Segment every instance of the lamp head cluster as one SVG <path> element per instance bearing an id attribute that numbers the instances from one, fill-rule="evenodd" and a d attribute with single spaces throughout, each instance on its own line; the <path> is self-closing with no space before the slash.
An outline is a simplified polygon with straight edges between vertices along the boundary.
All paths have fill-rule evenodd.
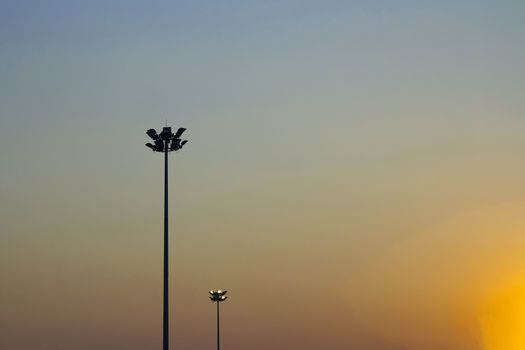
<path id="1" fill-rule="evenodd" d="M 228 292 L 226 290 L 222 291 L 223 290 L 219 290 L 215 291 L 211 290 L 209 292 L 210 296 L 210 300 L 213 302 L 220 302 L 225 301 L 228 297 L 224 295 Z"/>
<path id="2" fill-rule="evenodd" d="M 176 151 L 182 148 L 188 141 L 186 140 L 181 140 L 180 138 L 186 129 L 184 128 L 179 128 L 176 133 L 172 133 L 171 127 L 164 127 L 160 134 L 157 134 L 156 129 L 151 129 L 147 130 L 146 134 L 153 140 L 153 143 L 146 143 L 146 146 L 156 152 L 166 152 Z"/>

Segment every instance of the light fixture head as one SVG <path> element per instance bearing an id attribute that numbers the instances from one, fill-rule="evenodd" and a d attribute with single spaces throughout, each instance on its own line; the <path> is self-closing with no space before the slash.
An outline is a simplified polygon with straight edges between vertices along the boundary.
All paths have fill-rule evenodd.
<path id="1" fill-rule="evenodd" d="M 155 129 L 148 129 L 147 132 L 146 132 L 149 137 L 154 140 L 157 140 L 159 136 L 156 131 Z"/>
<path id="2" fill-rule="evenodd" d="M 221 302 L 227 299 L 229 297 L 225 296 L 225 295 L 227 291 L 218 290 L 216 291 L 211 290 L 209 293 L 211 296 L 209 297 L 211 301 L 216 302 Z"/>
<path id="3" fill-rule="evenodd" d="M 160 138 L 164 140 L 171 140 L 169 139 L 173 138 L 173 133 L 171 131 L 171 127 L 164 127 L 161 133 L 160 134 Z"/>
<path id="4" fill-rule="evenodd" d="M 155 150 L 159 152 L 160 152 L 164 151 L 164 143 L 161 139 L 157 139 L 156 141 L 155 139 Z"/>
<path id="5" fill-rule="evenodd" d="M 179 136 L 183 136 L 182 135 L 186 130 L 186 128 L 179 128 L 175 134 L 174 137 L 175 138 L 177 139 L 181 137 Z"/>
<path id="6" fill-rule="evenodd" d="M 170 150 L 172 151 L 176 151 L 180 149 L 181 147 L 180 143 L 180 139 L 174 139 L 171 141 L 171 145 Z"/>
<path id="7" fill-rule="evenodd" d="M 171 127 L 166 126 L 162 128 L 162 130 L 158 135 L 155 129 L 149 129 L 145 132 L 154 142 L 146 144 L 146 146 L 156 152 L 166 152 L 177 151 L 181 149 L 183 145 L 187 143 L 187 140 L 181 140 L 180 137 L 186 129 L 180 127 L 174 135 Z"/>

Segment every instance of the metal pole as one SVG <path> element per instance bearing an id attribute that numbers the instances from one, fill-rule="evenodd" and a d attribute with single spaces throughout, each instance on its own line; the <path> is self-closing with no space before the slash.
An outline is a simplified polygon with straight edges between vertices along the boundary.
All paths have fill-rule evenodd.
<path id="1" fill-rule="evenodd" d="M 217 350 L 220 350 L 220 328 L 219 323 L 220 325 L 219 318 L 219 301 L 216 302 L 217 306 Z"/>
<path id="2" fill-rule="evenodd" d="M 170 336 L 169 319 L 169 258 L 168 225 L 168 152 L 180 150 L 187 142 L 187 140 L 181 140 L 180 137 L 186 129 L 180 127 L 174 135 L 170 127 L 166 126 L 159 135 L 155 129 L 149 129 L 145 132 L 155 143 L 146 143 L 145 146 L 156 152 L 164 152 L 164 232 L 163 263 L 163 344 L 163 350 L 169 350 L 169 340 Z"/>
<path id="3" fill-rule="evenodd" d="M 169 142 L 165 141 L 164 153 L 165 157 L 164 162 L 165 169 L 164 190 L 164 249 L 164 267 L 163 290 L 163 350 L 169 350 L 169 302 L 168 285 L 169 287 L 168 278 L 168 266 L 169 268 L 168 259 L 168 143 Z"/>

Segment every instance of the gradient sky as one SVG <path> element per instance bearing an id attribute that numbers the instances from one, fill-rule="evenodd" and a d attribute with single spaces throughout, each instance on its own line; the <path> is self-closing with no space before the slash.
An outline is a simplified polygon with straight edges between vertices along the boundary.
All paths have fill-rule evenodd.
<path id="1" fill-rule="evenodd" d="M 525 334 L 525 1 L 481 1 L 252 1 L 0 1 L 0 348 L 4 350 L 132 350 L 161 348 L 162 157 L 145 149 L 145 129 L 186 126 L 189 142 L 183 151 L 170 157 L 172 343 L 175 349 L 201 350 L 214 348 L 214 308 L 206 297 L 209 289 L 228 289 L 231 297 L 223 306 L 223 349 L 321 350 L 524 350 Z"/>

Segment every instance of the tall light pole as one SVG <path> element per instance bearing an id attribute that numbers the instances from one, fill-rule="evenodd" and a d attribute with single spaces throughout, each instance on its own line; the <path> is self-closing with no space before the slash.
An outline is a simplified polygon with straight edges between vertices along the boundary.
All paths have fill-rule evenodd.
<path id="1" fill-rule="evenodd" d="M 219 290 L 217 291 L 212 291 L 212 290 L 208 292 L 211 295 L 210 298 L 212 302 L 216 302 L 217 308 L 217 350 L 220 350 L 220 326 L 219 307 L 219 303 L 226 300 L 228 297 L 224 295 L 228 292 L 226 290 L 224 291 Z"/>
<path id="2" fill-rule="evenodd" d="M 164 152 L 164 261 L 163 284 L 163 350 L 169 350 L 169 314 L 168 273 L 169 269 L 168 258 L 168 153 L 174 151 L 181 149 L 184 144 L 188 141 L 179 139 L 186 129 L 184 128 L 179 128 L 175 134 L 173 134 L 170 127 L 164 127 L 161 133 L 158 135 L 155 129 L 149 129 L 146 133 L 155 143 L 146 143 L 146 146 L 153 150 L 155 152 Z"/>

